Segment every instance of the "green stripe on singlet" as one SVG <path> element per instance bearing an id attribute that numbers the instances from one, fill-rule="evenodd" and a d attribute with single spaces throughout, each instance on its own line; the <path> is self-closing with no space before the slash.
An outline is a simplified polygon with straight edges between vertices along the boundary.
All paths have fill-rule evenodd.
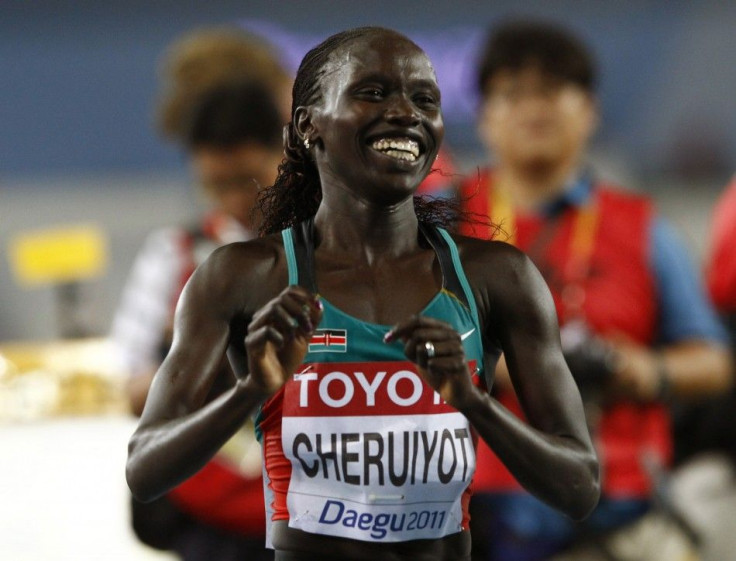
<path id="1" fill-rule="evenodd" d="M 449 247 L 454 267 L 457 275 L 462 287 L 476 325 L 480 328 L 479 316 L 476 302 L 471 288 L 461 263 L 457 247 L 454 241 L 446 230 L 438 228 L 439 232 L 446 241 Z"/>
<path id="2" fill-rule="evenodd" d="M 296 258 L 294 248 L 294 243 L 291 228 L 282 230 L 282 238 L 288 266 L 288 281 L 289 285 L 298 285 L 298 274 Z"/>

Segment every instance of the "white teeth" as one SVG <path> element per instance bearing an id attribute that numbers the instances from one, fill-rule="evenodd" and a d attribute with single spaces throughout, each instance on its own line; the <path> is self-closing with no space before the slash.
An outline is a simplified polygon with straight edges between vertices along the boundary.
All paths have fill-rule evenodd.
<path id="1" fill-rule="evenodd" d="M 376 140 L 372 144 L 372 148 L 394 158 L 400 159 L 413 162 L 417 159 L 420 153 L 418 142 L 407 138 L 385 138 Z"/>
<path id="2" fill-rule="evenodd" d="M 412 162 L 416 161 L 417 157 L 411 153 L 398 150 L 387 150 L 382 152 L 387 155 L 395 158 Z"/>

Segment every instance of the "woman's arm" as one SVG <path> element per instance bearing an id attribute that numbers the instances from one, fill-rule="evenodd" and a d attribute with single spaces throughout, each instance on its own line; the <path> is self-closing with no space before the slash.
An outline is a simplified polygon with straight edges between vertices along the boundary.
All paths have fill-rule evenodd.
<path id="1" fill-rule="evenodd" d="M 286 357 L 294 358 L 294 345 L 305 348 L 311 325 L 318 324 L 320 311 L 316 305 L 310 306 L 306 316 L 304 306 L 312 296 L 297 287 L 290 287 L 278 294 L 273 294 L 279 285 L 286 285 L 286 276 L 278 273 L 280 259 L 270 256 L 242 259 L 242 249 L 223 248 L 217 251 L 197 271 L 186 286 L 176 312 L 174 338 L 171 350 L 155 376 L 138 427 L 130 440 L 126 476 L 134 496 L 141 500 L 153 500 L 197 472 L 243 424 L 259 405 L 279 388 L 290 365 L 279 363 Z M 205 402 L 228 345 L 245 350 L 242 341 L 230 341 L 232 321 L 245 321 L 253 315 L 245 342 L 249 356 L 247 362 L 235 365 L 239 379 L 235 386 L 211 402 Z"/>
<path id="2" fill-rule="evenodd" d="M 487 338 L 500 342 L 515 391 L 529 424 L 523 422 L 488 395 L 475 392 L 469 402 L 462 405 L 462 410 L 471 421 L 481 436 L 522 485 L 536 496 L 575 519 L 582 519 L 590 513 L 597 503 L 600 493 L 598 460 L 587 428 L 581 397 L 561 351 L 558 322 L 552 298 L 541 274 L 524 254 L 507 244 L 493 243 L 489 249 L 491 266 L 486 267 L 478 280 L 479 305 Z"/>
<path id="3" fill-rule="evenodd" d="M 551 296 L 540 274 L 524 255 L 506 244 L 471 241 L 462 255 L 465 269 L 476 296 L 486 340 L 499 341 L 505 355 L 512 381 L 529 423 L 522 421 L 489 395 L 473 385 L 459 335 L 448 325 L 430 318 L 412 318 L 395 326 L 389 334 L 389 340 L 396 338 L 403 340 L 408 358 L 417 363 L 426 380 L 447 402 L 466 415 L 478 433 L 525 488 L 544 501 L 575 519 L 585 518 L 594 508 L 599 498 L 599 465 L 587 428 L 580 395 L 561 353 L 556 314 Z M 428 358 L 425 348 L 426 341 L 432 342 L 434 357 Z"/>
<path id="4" fill-rule="evenodd" d="M 218 251 L 190 278 L 177 306 L 174 339 L 169 353 L 154 377 L 139 424 L 130 441 L 126 475 L 131 491 L 140 500 L 151 500 L 164 493 L 199 470 L 243 423 L 257 404 L 258 396 L 245 395 L 240 384 L 206 405 L 205 400 L 215 378 L 229 339 L 229 324 L 236 312 L 231 283 L 224 280 L 229 273 L 226 252 Z"/>

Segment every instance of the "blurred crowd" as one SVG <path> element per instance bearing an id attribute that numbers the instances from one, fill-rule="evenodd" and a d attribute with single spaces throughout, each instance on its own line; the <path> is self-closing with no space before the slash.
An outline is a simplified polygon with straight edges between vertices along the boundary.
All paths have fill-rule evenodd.
<path id="1" fill-rule="evenodd" d="M 601 461 L 603 496 L 594 514 L 583 523 L 573 523 L 523 491 L 488 448 L 480 446 L 472 507 L 473 559 L 488 561 L 583 560 L 723 560 L 734 558 L 727 516 L 736 514 L 736 395 L 733 388 L 733 353 L 736 335 L 736 181 L 726 188 L 714 212 L 706 269 L 699 271 L 674 226 L 661 216 L 650 199 L 626 187 L 604 183 L 586 156 L 601 116 L 596 95 L 599 71 L 590 49 L 566 28 L 545 21 L 514 20 L 490 28 L 474 75 L 481 102 L 477 114 L 477 131 L 487 151 L 487 165 L 475 170 L 459 170 L 451 146 L 444 146 L 434 170 L 420 187 L 419 195 L 453 198 L 468 221 L 457 221 L 460 233 L 516 244 L 533 260 L 552 292 L 560 322 L 563 351 L 580 390 Z M 179 146 L 211 209 L 194 224 L 163 225 L 149 236 L 133 264 L 110 331 L 127 375 L 131 412 L 141 414 L 151 380 L 169 347 L 176 301 L 195 268 L 218 246 L 255 237 L 259 225 L 258 190 L 273 183 L 282 155 L 282 129 L 290 114 L 291 79 L 273 44 L 234 27 L 195 30 L 176 40 L 163 55 L 156 123 L 163 138 Z M 264 547 L 264 511 L 259 446 L 250 427 L 244 427 L 203 470 L 161 499 L 145 505 L 131 499 L 132 526 L 140 540 L 151 547 L 175 552 L 183 561 L 273 558 Z M 502 359 L 492 381 L 494 395 L 519 416 L 524 414 Z M 211 399 L 235 382 L 228 364 L 223 364 L 219 383 L 211 393 Z"/>

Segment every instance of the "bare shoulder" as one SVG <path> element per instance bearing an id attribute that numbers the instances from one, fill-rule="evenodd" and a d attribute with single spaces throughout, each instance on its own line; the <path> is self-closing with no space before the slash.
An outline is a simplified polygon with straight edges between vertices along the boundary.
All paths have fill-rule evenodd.
<path id="1" fill-rule="evenodd" d="M 489 289 L 499 289 L 510 284 L 516 285 L 529 283 L 529 277 L 538 275 L 536 268 L 527 255 L 515 247 L 503 241 L 484 240 L 457 235 L 452 237 L 456 241 L 462 264 L 471 286 L 483 286 Z"/>
<path id="2" fill-rule="evenodd" d="M 210 304 L 228 311 L 250 315 L 273 297 L 288 284 L 288 270 L 281 235 L 275 234 L 254 240 L 229 244 L 216 249 L 195 272 L 187 286 L 186 291 L 194 292 L 205 297 Z"/>
<path id="3" fill-rule="evenodd" d="M 499 241 L 483 240 L 456 235 L 455 239 L 464 271 L 478 303 L 481 315 L 488 317 L 491 312 L 497 318 L 499 313 L 503 315 L 517 314 L 520 310 L 526 312 L 539 307 L 548 308 L 551 303 L 551 298 L 545 282 L 535 265 L 527 255 L 515 247 L 505 242 Z"/>

